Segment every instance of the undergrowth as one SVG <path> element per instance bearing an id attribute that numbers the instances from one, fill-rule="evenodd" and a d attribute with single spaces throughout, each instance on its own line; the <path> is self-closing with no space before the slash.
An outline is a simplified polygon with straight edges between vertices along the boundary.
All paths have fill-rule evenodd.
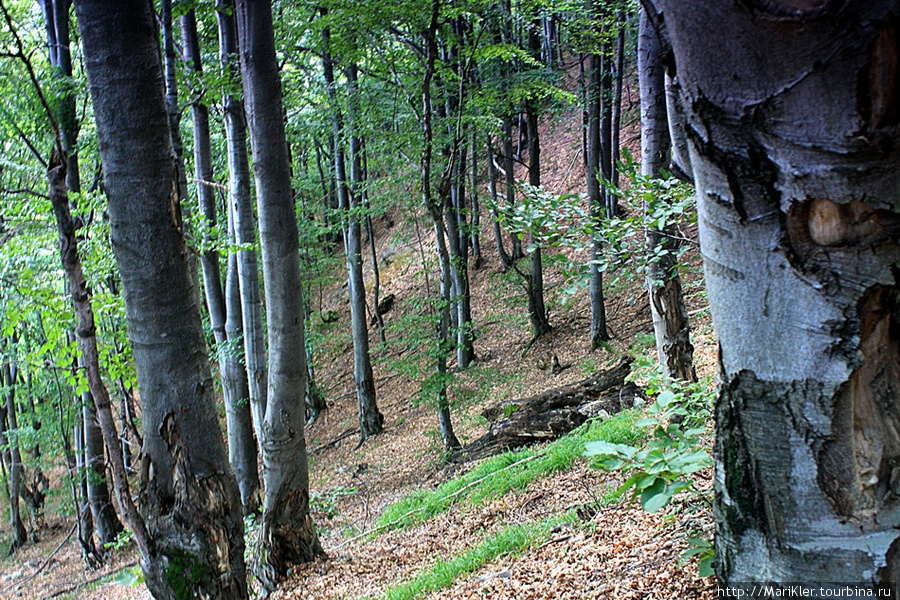
<path id="1" fill-rule="evenodd" d="M 648 435 L 645 430 L 634 425 L 642 414 L 637 410 L 627 410 L 603 421 L 591 421 L 540 449 L 529 448 L 506 452 L 486 460 L 464 475 L 446 482 L 432 490 L 421 490 L 408 495 L 385 509 L 375 528 L 381 531 L 405 528 L 424 521 L 447 510 L 454 504 L 466 503 L 475 507 L 503 495 L 510 490 L 522 489 L 536 479 L 569 469 L 582 454 L 586 443 L 604 441 L 615 444 L 638 444 Z"/>
<path id="2" fill-rule="evenodd" d="M 431 568 L 423 571 L 409 581 L 389 587 L 382 597 L 386 600 L 413 600 L 433 591 L 450 586 L 459 576 L 474 572 L 487 563 L 502 556 L 520 553 L 547 539 L 554 528 L 564 523 L 572 523 L 578 519 L 574 511 L 555 515 L 536 523 L 524 523 L 507 526 L 496 533 L 484 539 L 480 544 L 461 554 L 446 560 L 440 560 Z"/>

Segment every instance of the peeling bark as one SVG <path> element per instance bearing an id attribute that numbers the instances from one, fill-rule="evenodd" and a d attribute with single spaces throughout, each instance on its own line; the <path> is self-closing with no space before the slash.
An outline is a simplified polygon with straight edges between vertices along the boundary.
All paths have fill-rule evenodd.
<path id="1" fill-rule="evenodd" d="M 698 196 L 698 219 L 711 310 L 720 341 L 722 385 L 716 407 L 716 571 L 721 582 L 855 582 L 865 585 L 895 585 L 900 577 L 900 470 L 900 407 L 897 400 L 900 383 L 900 268 L 900 248 L 895 231 L 900 219 L 900 135 L 894 121 L 896 83 L 900 78 L 891 30 L 897 26 L 897 2 L 844 3 L 763 0 L 745 3 L 707 3 L 702 12 L 684 3 L 659 0 L 646 4 L 671 46 L 676 64 Z"/>
<path id="2" fill-rule="evenodd" d="M 147 585 L 155 598 L 178 599 L 192 597 L 246 600 L 243 529 L 237 485 L 229 467 L 215 409 L 214 389 L 203 335 L 200 312 L 178 211 L 177 178 L 168 124 L 154 12 L 149 2 L 122 3 L 115 0 L 78 0 L 76 7 L 107 184 L 111 240 L 122 280 L 129 337 L 133 350 L 143 408 L 143 458 L 139 513 L 132 500 L 121 453 L 109 451 L 118 502 L 137 542 Z M 92 310 L 77 254 L 77 244 L 58 166 L 51 171 L 51 189 L 61 237 L 61 251 L 79 321 L 77 334 L 107 448 L 117 448 L 118 442 L 108 394 L 99 372 Z"/>

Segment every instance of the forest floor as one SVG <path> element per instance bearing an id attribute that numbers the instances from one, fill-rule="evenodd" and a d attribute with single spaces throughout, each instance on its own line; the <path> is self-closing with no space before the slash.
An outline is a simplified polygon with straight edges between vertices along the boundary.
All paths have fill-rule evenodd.
<path id="1" fill-rule="evenodd" d="M 379 407 L 385 416 L 385 432 L 359 447 L 350 339 L 348 335 L 349 309 L 341 283 L 322 285 L 313 301 L 318 309 L 337 313 L 338 322 L 315 328 L 323 340 L 316 377 L 328 396 L 331 408 L 307 430 L 314 515 L 329 560 L 296 567 L 273 598 L 319 600 L 383 597 L 391 588 L 437 570 L 450 561 L 477 554 L 511 528 L 537 533 L 515 550 L 475 564 L 459 577 L 447 577 L 439 589 L 422 588 L 421 598 L 436 599 L 711 599 L 714 595 L 713 579 L 699 577 L 696 558 L 682 565 L 681 556 L 689 536 L 701 530 L 711 537 L 712 519 L 709 510 L 680 498 L 661 511 L 650 515 L 637 503 L 597 501 L 622 484 L 619 476 L 590 468 L 586 459 L 577 459 L 571 468 L 536 479 L 525 487 L 477 504 L 463 502 L 410 527 L 369 534 L 386 506 L 417 490 L 429 490 L 472 469 L 474 464 L 450 465 L 443 461 L 434 408 L 418 400 L 421 376 L 409 371 L 418 364 L 409 345 L 389 343 L 406 335 L 431 282 L 423 278 L 422 259 L 431 255 L 426 226 L 392 221 L 390 215 L 376 222 L 382 266 L 382 298 L 393 293 L 397 301 L 385 317 L 389 344 L 373 351 Z M 497 258 L 491 230 L 485 225 L 482 238 L 483 265 L 471 271 L 473 311 L 477 329 L 476 366 L 457 374 L 451 389 L 457 433 L 464 443 L 480 436 L 487 428 L 479 413 L 488 404 L 529 396 L 582 379 L 598 370 L 615 365 L 623 355 L 652 353 L 652 326 L 643 282 L 633 278 L 608 279 L 607 308 L 612 339 L 610 350 L 590 351 L 586 291 L 566 297 L 563 274 L 548 261 L 547 286 L 553 332 L 531 345 L 524 293 L 515 273 L 504 273 Z M 150 599 L 145 587 L 117 584 L 115 575 L 137 563 L 133 547 L 115 552 L 101 571 L 86 570 L 71 532 L 73 516 L 51 515 L 39 539 L 0 564 L 0 598 Z M 554 120 L 558 129 L 543 131 L 546 187 L 554 191 L 575 190 L 582 179 L 577 118 Z M 699 376 L 715 371 L 716 345 L 709 321 L 695 250 L 684 278 Z M 697 475 L 698 487 L 711 487 L 711 469 Z M 546 366 L 554 355 L 564 369 L 554 376 Z M 577 519 L 552 519 L 578 507 Z M 567 252 L 570 261 L 587 261 L 579 252 Z M 391 598 L 405 598 L 394 588 Z"/>

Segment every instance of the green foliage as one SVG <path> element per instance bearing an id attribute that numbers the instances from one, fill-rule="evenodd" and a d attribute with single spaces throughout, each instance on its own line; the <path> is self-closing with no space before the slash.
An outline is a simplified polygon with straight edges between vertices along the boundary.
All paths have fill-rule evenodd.
<path id="1" fill-rule="evenodd" d="M 328 491 L 311 494 L 310 501 L 311 508 L 324 516 L 327 520 L 331 521 L 338 515 L 337 504 L 338 500 L 343 496 L 351 495 L 356 493 L 356 489 L 339 486 Z"/>
<path id="2" fill-rule="evenodd" d="M 557 515 L 536 523 L 525 523 L 507 526 L 484 539 L 481 543 L 460 555 L 444 560 L 440 560 L 432 567 L 422 572 L 407 582 L 389 587 L 382 597 L 386 600 L 414 600 L 436 590 L 447 587 L 461 575 L 472 573 L 485 564 L 499 557 L 523 552 L 549 537 L 553 528 L 565 523 L 572 523 L 576 518 L 573 512 L 561 515 Z"/>
<path id="3" fill-rule="evenodd" d="M 593 466 L 607 471 L 620 471 L 626 479 L 615 494 L 620 496 L 630 491 L 630 502 L 638 498 L 645 511 L 655 512 L 668 505 L 678 492 L 687 492 L 709 503 L 708 492 L 695 489 L 691 475 L 713 465 L 712 461 L 701 437 L 707 433 L 706 425 L 711 417 L 713 394 L 710 390 L 709 381 L 698 383 L 687 383 L 676 380 L 667 380 L 659 376 L 651 380 L 646 389 L 650 393 L 657 393 L 655 401 L 647 408 L 647 417 L 636 422 L 635 426 L 652 432 L 643 446 L 599 440 L 585 444 L 584 456 L 593 457 Z M 687 551 L 685 559 L 698 554 L 701 559 L 701 569 L 707 572 L 712 559 L 712 547 L 708 541 L 700 540 Z"/>
<path id="4" fill-rule="evenodd" d="M 599 440 L 622 444 L 633 444 L 639 442 L 645 434 L 642 430 L 633 428 L 639 411 L 627 410 L 604 421 L 592 421 L 549 444 L 541 450 L 530 448 L 508 452 L 489 458 L 461 477 L 445 482 L 432 491 L 419 491 L 405 497 L 396 503 L 386 508 L 378 522 L 378 526 L 387 529 L 405 528 L 428 519 L 445 511 L 456 503 L 479 506 L 512 490 L 522 489 L 536 479 L 568 469 L 582 454 L 586 443 Z"/>

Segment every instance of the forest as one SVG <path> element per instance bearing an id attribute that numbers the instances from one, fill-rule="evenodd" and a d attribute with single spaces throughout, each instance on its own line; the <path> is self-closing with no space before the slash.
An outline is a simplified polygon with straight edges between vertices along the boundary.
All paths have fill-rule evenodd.
<path id="1" fill-rule="evenodd" d="M 0 598 L 311 599 L 625 598 L 804 597 L 895 597 L 900 580 L 900 1 L 734 0 L 691 3 L 668 0 L 316 0 L 0 0 L 0 594 Z"/>

